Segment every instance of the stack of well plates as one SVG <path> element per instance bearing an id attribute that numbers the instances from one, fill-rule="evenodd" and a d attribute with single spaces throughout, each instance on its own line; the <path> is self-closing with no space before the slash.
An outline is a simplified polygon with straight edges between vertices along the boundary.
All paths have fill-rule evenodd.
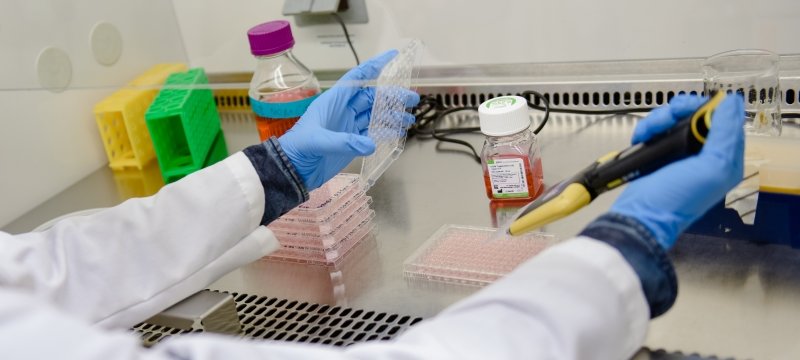
<path id="1" fill-rule="evenodd" d="M 354 174 L 339 174 L 318 189 L 311 192 L 309 200 L 276 220 L 268 226 L 274 233 L 281 245 L 280 249 L 266 257 L 266 259 L 318 264 L 334 264 L 339 260 L 374 230 L 373 220 L 375 213 L 370 207 L 372 199 L 365 195 L 365 191 L 359 176 Z"/>

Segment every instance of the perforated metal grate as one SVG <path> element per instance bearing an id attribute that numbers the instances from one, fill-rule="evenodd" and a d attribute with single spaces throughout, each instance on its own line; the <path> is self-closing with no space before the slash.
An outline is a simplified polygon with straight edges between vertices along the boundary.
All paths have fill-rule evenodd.
<path id="1" fill-rule="evenodd" d="M 621 109 L 663 105 L 669 102 L 671 98 L 678 94 L 687 93 L 695 95 L 703 91 L 693 90 L 629 91 L 588 91 L 580 92 L 568 91 L 560 92 L 552 90 L 545 90 L 542 94 L 549 102 L 551 106 L 561 106 L 581 109 L 586 108 L 616 108 Z M 503 92 L 484 92 L 462 93 L 438 92 L 440 93 L 430 93 L 426 95 L 434 97 L 445 107 L 466 106 L 478 106 L 483 102 L 494 97 L 516 95 L 522 97 L 521 93 Z M 528 97 L 535 105 L 540 105 L 539 98 Z M 547 89 L 548 86 L 537 85 L 536 89 Z"/>
<path id="2" fill-rule="evenodd" d="M 682 352 L 668 352 L 664 350 L 652 350 L 645 347 L 640 350 L 631 360 L 733 360 L 733 358 L 727 357 L 720 357 L 713 355 L 702 355 L 695 353 L 686 354 Z"/>
<path id="3" fill-rule="evenodd" d="M 172 336 L 180 335 L 189 333 L 200 332 L 204 332 L 201 330 L 186 330 L 151 324 L 145 323 L 140 323 L 132 328 L 133 332 L 138 334 L 140 337 L 144 346 L 149 347 Z"/>
<path id="4" fill-rule="evenodd" d="M 493 97 L 521 93 L 527 90 L 536 90 L 550 101 L 551 106 L 587 110 L 603 110 L 654 107 L 667 103 L 670 98 L 679 93 L 699 93 L 703 92 L 702 58 L 690 59 L 636 60 L 595 62 L 505 64 L 421 68 L 419 78 L 412 85 L 418 93 L 436 97 L 444 107 L 475 106 Z M 781 111 L 788 113 L 800 113 L 800 55 L 781 56 Z M 221 111 L 236 108 L 242 108 L 246 101 L 246 90 L 238 89 L 234 91 L 215 91 L 217 106 Z M 225 77 L 215 76 L 214 81 L 243 81 L 250 78 L 248 74 L 229 74 Z M 330 80 L 335 80 L 341 74 L 329 73 Z M 331 81 L 322 87 L 330 86 Z"/>
<path id="5" fill-rule="evenodd" d="M 338 346 L 345 346 L 360 342 L 391 339 L 422 320 L 422 318 L 390 313 L 348 308 L 246 294 L 232 293 L 236 304 L 236 308 L 243 331 L 241 336 L 249 338 L 284 341 L 326 344 Z M 145 346 L 151 346 L 172 336 L 203 331 L 201 330 L 185 330 L 144 323 L 140 323 L 131 330 L 139 334 Z"/>
<path id="6" fill-rule="evenodd" d="M 386 313 L 318 304 L 246 294 L 231 293 L 235 299 L 240 321 L 243 327 L 243 337 L 269 340 L 327 344 L 337 346 L 346 346 L 360 342 L 391 339 L 422 320 L 422 318 Z M 191 333 L 201 333 L 203 330 L 184 330 L 142 323 L 134 326 L 133 331 L 140 335 L 144 345 L 149 347 L 170 337 Z M 631 360 L 727 360 L 732 358 L 722 358 L 715 356 L 702 356 L 695 353 L 669 352 L 662 350 L 653 350 L 644 347 Z"/>

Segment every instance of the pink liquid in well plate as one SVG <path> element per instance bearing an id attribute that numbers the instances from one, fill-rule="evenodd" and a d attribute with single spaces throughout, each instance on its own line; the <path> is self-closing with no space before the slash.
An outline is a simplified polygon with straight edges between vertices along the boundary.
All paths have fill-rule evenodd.
<path id="1" fill-rule="evenodd" d="M 516 237 L 506 236 L 493 241 L 488 240 L 494 233 L 495 229 L 452 225 L 445 225 L 423 244 L 404 264 L 404 273 L 407 278 L 416 279 L 459 283 L 475 285 L 484 285 L 490 283 L 508 273 L 555 242 L 555 236 L 546 234 L 536 233 Z"/>

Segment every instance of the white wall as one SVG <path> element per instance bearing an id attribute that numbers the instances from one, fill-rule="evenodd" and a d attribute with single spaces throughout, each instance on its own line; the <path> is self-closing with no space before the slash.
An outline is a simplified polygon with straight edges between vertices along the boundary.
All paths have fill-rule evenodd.
<path id="1" fill-rule="evenodd" d="M 134 1 L 110 0 L 0 0 L 0 107 L 3 111 L 0 120 L 0 226 L 4 225 L 107 163 L 92 113 L 93 105 L 120 85 L 124 84 L 156 62 L 187 62 L 171 1 L 160 0 L 138 0 Z M 35 64 L 38 53 L 47 46 L 58 47 L 67 53 L 72 62 L 72 82 L 66 91 L 58 93 L 40 89 Z M 101 21 L 113 24 L 120 32 L 123 42 L 122 54 L 117 63 L 110 66 L 101 65 L 94 60 L 89 40 L 92 27 Z"/>
<path id="2" fill-rule="evenodd" d="M 570 61 L 702 57 L 733 48 L 763 48 L 784 54 L 800 52 L 797 23 L 800 18 L 800 2 L 793 0 L 681 0 L 659 1 L 625 0 L 564 0 L 556 1 L 534 0 L 499 1 L 471 0 L 366 0 L 370 20 L 368 24 L 349 27 L 362 58 L 395 44 L 402 38 L 416 37 L 424 40 L 427 45 L 425 64 L 461 64 Z M 280 18 L 283 0 L 173 0 L 190 58 L 194 65 L 204 66 L 213 71 L 248 71 L 253 67 L 245 33 L 249 27 L 264 21 Z M 301 60 L 314 69 L 330 69 L 350 67 L 354 63 L 346 47 L 333 48 L 322 43 L 341 33 L 338 24 L 315 27 L 293 28 L 298 43 L 295 52 Z"/>

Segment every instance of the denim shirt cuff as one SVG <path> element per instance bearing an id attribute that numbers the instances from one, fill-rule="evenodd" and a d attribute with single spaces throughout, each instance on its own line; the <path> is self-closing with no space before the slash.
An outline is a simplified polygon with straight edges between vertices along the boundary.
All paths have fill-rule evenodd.
<path id="1" fill-rule="evenodd" d="M 281 148 L 276 138 L 272 137 L 260 144 L 247 147 L 243 152 L 249 158 L 257 173 L 264 190 L 265 198 L 265 206 L 261 224 L 266 225 L 285 213 L 309 199 L 309 195 L 302 181 L 296 172 L 293 166 Z"/>
<path id="2" fill-rule="evenodd" d="M 608 213 L 598 218 L 587 226 L 580 234 L 606 243 L 618 250 L 638 275 L 650 309 L 651 319 L 659 316 L 669 310 L 676 300 L 678 288 L 675 271 L 665 251 L 658 243 L 651 232 L 637 220 L 631 217 L 614 213 Z"/>

